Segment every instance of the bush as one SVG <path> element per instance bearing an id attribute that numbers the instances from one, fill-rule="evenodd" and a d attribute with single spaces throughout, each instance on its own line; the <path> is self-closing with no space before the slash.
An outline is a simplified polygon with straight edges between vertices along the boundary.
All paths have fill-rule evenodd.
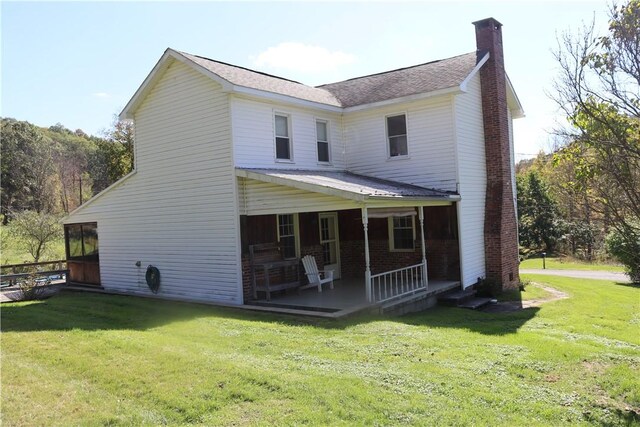
<path id="1" fill-rule="evenodd" d="M 46 289 L 46 282 L 36 280 L 39 278 L 35 275 L 31 275 L 27 277 L 18 281 L 18 287 L 20 288 L 21 296 L 21 300 L 32 300 L 39 299 L 43 296 Z"/>
<path id="2" fill-rule="evenodd" d="M 606 237 L 606 246 L 608 252 L 624 265 L 633 283 L 640 283 L 640 227 L 627 227 L 627 230 L 623 233 L 618 230 L 613 231 Z"/>

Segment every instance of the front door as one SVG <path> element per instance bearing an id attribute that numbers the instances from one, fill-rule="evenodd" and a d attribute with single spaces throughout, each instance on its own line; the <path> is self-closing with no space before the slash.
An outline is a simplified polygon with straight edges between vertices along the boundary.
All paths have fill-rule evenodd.
<path id="1" fill-rule="evenodd" d="M 320 243 L 323 250 L 324 270 L 334 270 L 334 279 L 338 279 L 341 277 L 340 264 L 340 245 L 339 240 L 338 217 L 337 212 L 333 212 L 329 213 L 319 213 L 319 221 Z"/>

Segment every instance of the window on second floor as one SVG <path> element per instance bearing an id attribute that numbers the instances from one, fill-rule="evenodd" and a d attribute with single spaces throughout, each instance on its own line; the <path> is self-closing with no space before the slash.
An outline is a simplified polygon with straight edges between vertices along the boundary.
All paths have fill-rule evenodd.
<path id="1" fill-rule="evenodd" d="M 292 155 L 290 131 L 289 115 L 275 114 L 275 128 L 276 160 L 292 160 Z"/>
<path id="2" fill-rule="evenodd" d="M 330 163 L 330 150 L 329 145 L 328 126 L 328 122 L 323 120 L 316 120 L 317 151 L 318 162 L 326 163 Z"/>
<path id="3" fill-rule="evenodd" d="M 387 136 L 389 148 L 389 157 L 408 156 L 407 141 L 407 136 L 406 115 L 403 114 L 386 117 Z"/>

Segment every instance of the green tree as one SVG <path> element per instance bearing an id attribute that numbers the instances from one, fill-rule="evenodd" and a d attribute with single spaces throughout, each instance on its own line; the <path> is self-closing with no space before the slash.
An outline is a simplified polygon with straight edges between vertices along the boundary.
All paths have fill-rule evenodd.
<path id="1" fill-rule="evenodd" d="M 12 119 L 2 118 L 0 132 L 2 136 L 0 140 L 2 156 L 1 171 L 1 210 L 6 224 L 14 210 L 32 209 L 41 212 L 51 210 L 53 204 L 50 189 L 50 178 L 53 171 L 53 166 L 51 148 L 51 141 L 36 127 L 27 122 L 17 121 Z"/>
<path id="2" fill-rule="evenodd" d="M 635 239 L 640 236 L 640 138 L 640 0 L 631 0 L 620 6 L 613 6 L 610 11 L 610 20 L 607 35 L 596 37 L 593 24 L 584 28 L 576 34 L 565 34 L 560 41 L 556 57 L 561 70 L 555 84 L 555 99 L 567 115 L 569 126 L 562 132 L 568 142 L 556 155 L 556 164 L 570 163 L 574 172 L 573 186 L 586 190 L 590 209 L 620 233 Z"/>
<path id="3" fill-rule="evenodd" d="M 57 183 L 55 194 L 57 198 L 62 212 L 68 213 L 93 195 L 92 186 L 93 181 L 89 170 L 89 159 L 97 149 L 97 142 L 95 138 L 89 137 L 80 129 L 73 132 L 62 125 L 58 124 L 43 131 L 52 142 L 55 148 L 51 154 L 55 165 L 54 176 Z"/>
<path id="4" fill-rule="evenodd" d="M 62 237 L 62 226 L 59 222 L 59 216 L 46 213 L 40 213 L 33 211 L 23 211 L 14 214 L 14 218 L 11 222 L 10 232 L 12 236 L 17 241 L 30 253 L 34 260 L 34 262 L 38 262 L 46 251 L 49 245 Z"/>
<path id="5" fill-rule="evenodd" d="M 535 172 L 530 172 L 525 175 L 518 175 L 516 180 L 518 197 L 517 201 L 518 211 L 520 244 L 531 249 L 544 249 L 549 252 L 555 251 L 558 242 L 562 235 L 561 223 L 557 206 L 549 194 L 548 188 Z"/>
<path id="6" fill-rule="evenodd" d="M 99 141 L 96 151 L 89 161 L 94 183 L 94 191 L 97 192 L 101 191 L 133 170 L 134 162 L 134 133 L 133 122 L 120 120 L 116 116 L 112 125 L 112 128 L 105 132 L 106 139 Z"/>

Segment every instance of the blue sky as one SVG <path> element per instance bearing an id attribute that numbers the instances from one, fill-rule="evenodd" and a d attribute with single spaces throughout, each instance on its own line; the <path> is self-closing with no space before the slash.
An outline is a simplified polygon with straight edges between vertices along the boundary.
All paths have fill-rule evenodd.
<path id="1" fill-rule="evenodd" d="M 507 71 L 528 116 L 514 123 L 517 158 L 549 148 L 549 132 L 559 118 L 556 106 L 547 96 L 557 69 L 551 53 L 556 46 L 556 34 L 578 28 L 595 17 L 599 30 L 606 30 L 607 6 L 606 1 L 470 2 L 155 2 L 3 2 L 1 6 L 1 115 L 47 126 L 60 122 L 69 128 L 97 134 L 110 125 L 114 114 L 119 113 L 167 47 L 271 73 L 312 85 L 332 82 L 453 56 L 476 50 L 472 21 L 492 16 L 502 23 Z"/>

